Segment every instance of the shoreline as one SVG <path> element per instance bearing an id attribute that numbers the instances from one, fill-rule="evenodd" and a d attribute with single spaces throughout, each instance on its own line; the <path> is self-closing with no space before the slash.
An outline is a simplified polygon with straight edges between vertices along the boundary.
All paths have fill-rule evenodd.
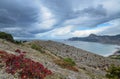
<path id="1" fill-rule="evenodd" d="M 97 43 L 97 42 L 86 42 L 86 41 L 69 41 L 69 40 L 68 41 L 67 40 L 57 41 L 57 42 L 63 43 L 71 46 L 74 46 L 75 47 L 89 52 L 91 52 L 95 54 L 97 54 L 105 57 L 109 57 L 110 55 L 113 55 L 115 51 L 116 52 L 118 48 L 120 48 L 120 46 L 117 45 L 113 45 L 113 44 L 104 44 L 104 43 Z M 95 46 L 98 46 L 94 49 Z M 110 46 L 110 50 L 108 50 Z M 100 51 L 103 50 L 103 52 Z M 106 52 L 109 52 L 109 53 L 106 53 Z M 85 48 L 86 46 L 87 48 Z M 99 49 L 98 51 L 97 49 Z M 80 45 L 80 44 L 82 44 Z M 55 41 L 56 42 L 56 41 Z M 82 45 L 82 46 L 81 46 Z M 105 53 L 104 52 L 105 52 Z"/>

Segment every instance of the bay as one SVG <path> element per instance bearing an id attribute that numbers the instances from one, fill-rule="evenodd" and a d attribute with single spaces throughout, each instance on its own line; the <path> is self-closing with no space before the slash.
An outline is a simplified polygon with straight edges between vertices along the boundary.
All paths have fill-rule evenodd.
<path id="1" fill-rule="evenodd" d="M 107 44 L 100 43 L 92 42 L 79 41 L 75 41 L 61 40 L 56 40 L 59 42 L 72 46 L 85 50 L 99 55 L 106 56 L 112 55 L 114 52 L 118 50 L 119 47 L 120 49 L 120 46 L 117 45 Z"/>

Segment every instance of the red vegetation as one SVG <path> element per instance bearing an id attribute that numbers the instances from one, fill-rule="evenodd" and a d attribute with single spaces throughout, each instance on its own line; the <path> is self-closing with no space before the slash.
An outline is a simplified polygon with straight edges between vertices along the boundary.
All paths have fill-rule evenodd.
<path id="1" fill-rule="evenodd" d="M 52 74 L 52 72 L 46 68 L 44 68 L 44 66 L 38 62 L 36 62 L 30 59 L 26 58 L 25 57 L 25 53 L 27 52 L 21 52 L 18 48 L 15 52 L 19 54 L 19 55 L 10 54 L 6 53 L 8 52 L 0 51 L 0 58 L 5 62 L 6 68 L 6 72 L 11 74 L 14 75 L 15 73 L 19 73 L 19 77 L 22 79 L 43 79 L 48 75 Z"/>

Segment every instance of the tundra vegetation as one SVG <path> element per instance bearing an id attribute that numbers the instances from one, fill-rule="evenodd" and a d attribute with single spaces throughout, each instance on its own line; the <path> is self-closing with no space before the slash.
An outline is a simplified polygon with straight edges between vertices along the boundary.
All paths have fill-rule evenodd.
<path id="1" fill-rule="evenodd" d="M 26 52 L 23 52 L 18 49 L 14 51 L 18 54 L 15 54 L 17 55 L 11 54 L 6 53 L 8 52 L 0 51 L 0 57 L 2 60 L 1 59 L 0 63 L 6 63 L 2 66 L 6 66 L 5 67 L 6 72 L 13 75 L 18 74 L 18 77 L 22 79 L 44 79 L 47 75 L 51 75 L 52 73 L 51 71 L 44 67 L 41 63 L 37 62 L 34 61 L 30 59 L 25 57 Z"/>

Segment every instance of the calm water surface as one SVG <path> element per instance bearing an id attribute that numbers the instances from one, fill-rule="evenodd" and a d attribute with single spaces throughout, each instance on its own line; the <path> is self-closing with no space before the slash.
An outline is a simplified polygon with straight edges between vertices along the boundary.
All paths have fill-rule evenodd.
<path id="1" fill-rule="evenodd" d="M 104 56 L 108 56 L 112 54 L 117 50 L 118 50 L 119 47 L 120 49 L 120 46 L 116 45 L 106 44 L 97 43 L 93 42 L 89 42 L 79 41 L 71 41 L 59 40 L 59 42 L 63 42 L 62 43 L 76 47 L 90 52 Z"/>

